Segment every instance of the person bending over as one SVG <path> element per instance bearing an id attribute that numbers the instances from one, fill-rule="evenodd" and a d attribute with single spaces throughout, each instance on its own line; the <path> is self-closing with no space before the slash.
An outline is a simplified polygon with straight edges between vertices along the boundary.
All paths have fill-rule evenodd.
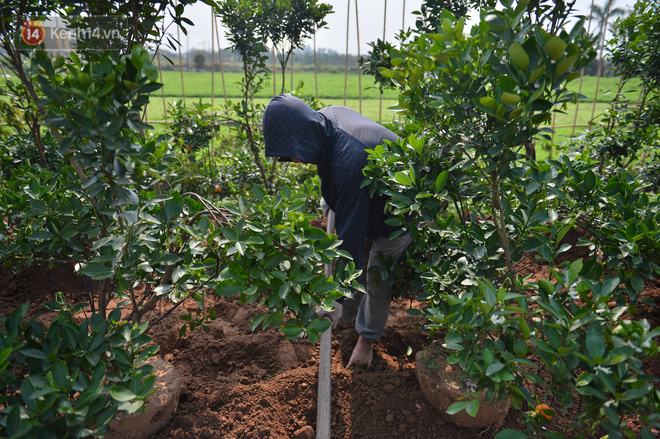
<path id="1" fill-rule="evenodd" d="M 328 314 L 335 324 L 343 328 L 354 326 L 360 336 L 346 367 L 351 367 L 358 363 L 372 364 L 373 356 L 373 344 L 380 340 L 389 314 L 392 295 L 392 286 L 381 280 L 378 272 L 370 272 L 372 267 L 378 266 L 380 258 L 397 260 L 411 242 L 408 232 L 390 240 L 390 235 L 399 229 L 386 224 L 385 204 L 388 199 L 379 193 L 370 199 L 367 187 L 361 189 L 361 184 L 364 179 L 363 169 L 367 162 L 367 149 L 373 149 L 386 141 L 395 141 L 399 138 L 391 131 L 345 106 L 332 106 L 316 111 L 298 98 L 288 95 L 278 95 L 273 98 L 266 107 L 263 118 L 263 130 L 266 157 L 278 157 L 280 161 L 302 162 L 316 165 L 321 181 L 322 196 L 329 208 L 335 212 L 336 233 L 342 241 L 340 248 L 350 254 L 356 266 L 364 269 L 359 280 L 365 288 L 366 294 L 355 292 L 354 297 L 345 299 L 340 311 L 328 313 L 320 309 L 318 315 Z"/>

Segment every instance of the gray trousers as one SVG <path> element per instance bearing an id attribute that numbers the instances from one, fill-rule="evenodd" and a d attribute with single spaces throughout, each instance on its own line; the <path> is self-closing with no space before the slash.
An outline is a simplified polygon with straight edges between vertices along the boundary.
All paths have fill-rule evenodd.
<path id="1" fill-rule="evenodd" d="M 391 257 L 394 261 L 400 257 L 411 242 L 410 236 L 406 233 L 396 238 L 380 237 L 366 239 L 363 252 L 362 273 L 357 281 L 366 288 L 366 294 L 359 292 L 354 292 L 354 297 L 345 299 L 342 309 L 341 321 L 347 323 L 355 321 L 355 327 L 359 335 L 370 342 L 377 342 L 381 337 L 389 315 L 393 289 L 391 285 L 386 285 L 391 273 L 388 272 L 388 279 L 382 280 L 378 271 L 370 273 L 371 268 L 380 266 L 379 258 L 385 260 Z"/>

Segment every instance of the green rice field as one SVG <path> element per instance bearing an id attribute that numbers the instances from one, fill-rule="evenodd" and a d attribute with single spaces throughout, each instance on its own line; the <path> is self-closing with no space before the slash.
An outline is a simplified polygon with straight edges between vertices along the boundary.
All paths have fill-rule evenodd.
<path id="1" fill-rule="evenodd" d="M 237 84 L 241 77 L 241 73 L 198 72 L 162 71 L 163 93 L 165 97 L 181 97 L 185 94 L 186 98 L 211 97 L 212 93 L 214 97 L 224 99 L 225 91 L 228 98 L 241 96 Z M 293 78 L 294 88 L 300 82 L 304 83 L 304 91 L 309 94 L 318 96 L 321 101 L 339 99 L 343 102 L 344 94 L 349 99 L 379 99 L 380 94 L 379 90 L 373 87 L 374 83 L 370 76 L 359 76 L 357 71 L 349 71 L 347 76 L 343 73 L 320 73 L 316 75 L 312 72 L 294 73 Z M 619 78 L 609 77 L 605 78 L 585 77 L 581 80 L 577 79 L 569 83 L 569 89 L 580 92 L 592 101 L 598 84 L 598 102 L 611 102 L 619 84 Z M 275 80 L 275 89 L 271 80 L 258 96 L 268 98 L 280 92 L 282 79 L 280 74 Z M 629 99 L 637 99 L 639 81 L 630 81 L 624 90 Z M 386 90 L 383 96 L 385 100 L 396 101 L 397 92 L 393 90 Z M 291 90 L 291 77 L 287 72 L 285 90 Z"/>
<path id="2" fill-rule="evenodd" d="M 397 90 L 386 90 L 382 95 L 375 86 L 371 77 L 359 74 L 356 69 L 343 73 L 322 72 L 317 74 L 300 69 L 292 74 L 287 71 L 285 90 L 290 91 L 292 83 L 296 88 L 302 82 L 304 94 L 317 97 L 323 105 L 345 105 L 358 111 L 371 119 L 385 123 L 398 117 L 396 113 L 388 109 L 397 103 Z M 243 74 L 234 72 L 224 72 L 161 71 L 161 81 L 164 85 L 162 89 L 153 93 L 147 111 L 147 118 L 150 123 L 157 125 L 166 121 L 166 112 L 169 104 L 181 100 L 188 105 L 200 101 L 210 104 L 215 109 L 219 109 L 228 100 L 235 101 L 240 100 L 240 91 L 238 83 Z M 585 130 L 591 120 L 596 118 L 606 110 L 614 97 L 619 85 L 619 78 L 605 77 L 599 79 L 595 77 L 585 77 L 568 83 L 569 89 L 583 94 L 585 98 L 577 105 L 570 106 L 562 113 L 556 113 L 552 126 L 555 131 L 554 143 L 560 143 L 572 135 L 578 135 Z M 278 75 L 273 81 L 272 77 L 261 92 L 257 95 L 256 102 L 266 104 L 272 96 L 280 92 L 282 84 L 282 76 Z M 632 101 L 637 101 L 639 93 L 639 81 L 628 82 L 623 91 L 625 98 Z"/>
<path id="3" fill-rule="evenodd" d="M 297 74 L 294 70 L 293 80 L 288 72 L 286 78 L 285 90 L 290 90 L 292 81 L 295 87 L 303 81 L 303 92 L 311 96 L 317 96 L 323 105 L 345 105 L 358 111 L 371 119 L 383 122 L 391 121 L 397 117 L 396 113 L 388 109 L 397 103 L 397 91 L 387 90 L 382 96 L 369 76 L 359 76 L 357 71 L 349 72 L 347 76 L 343 73 L 325 73 L 302 72 Z M 163 71 L 161 75 L 164 86 L 161 90 L 154 93 L 148 108 L 148 119 L 153 122 L 165 121 L 164 115 L 168 104 L 183 99 L 187 105 L 200 101 L 211 104 L 213 108 L 220 108 L 225 102 L 225 97 L 232 102 L 240 99 L 239 81 L 241 77 L 241 73 Z M 569 89 L 581 93 L 585 98 L 577 105 L 571 105 L 564 113 L 556 113 L 552 126 L 556 133 L 554 143 L 560 143 L 568 137 L 581 134 L 593 118 L 597 118 L 607 108 L 615 95 L 619 85 L 619 78 L 605 78 L 585 77 L 569 82 Z M 271 97 L 280 92 L 282 79 L 280 74 L 275 80 L 275 88 L 272 79 L 257 96 L 256 102 L 266 104 Z M 638 81 L 630 81 L 623 90 L 626 99 L 637 101 L 639 93 Z"/>

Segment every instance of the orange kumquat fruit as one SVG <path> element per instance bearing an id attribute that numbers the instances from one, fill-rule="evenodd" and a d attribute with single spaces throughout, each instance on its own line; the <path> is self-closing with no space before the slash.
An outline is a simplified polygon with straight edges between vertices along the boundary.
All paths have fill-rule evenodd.
<path id="1" fill-rule="evenodd" d="M 543 403 L 541 403 L 536 406 L 535 410 L 536 414 L 540 414 L 548 420 L 550 420 L 553 416 L 554 412 L 547 404 Z"/>

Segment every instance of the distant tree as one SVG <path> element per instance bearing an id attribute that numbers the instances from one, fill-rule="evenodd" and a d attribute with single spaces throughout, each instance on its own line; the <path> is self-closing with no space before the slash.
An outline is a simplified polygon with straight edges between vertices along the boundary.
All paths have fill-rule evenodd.
<path id="1" fill-rule="evenodd" d="M 264 166 L 261 160 L 258 146 L 260 133 L 258 129 L 259 123 L 259 112 L 253 101 L 253 96 L 262 89 L 269 73 L 266 63 L 268 49 L 265 44 L 266 38 L 264 27 L 265 21 L 263 3 L 270 0 L 253 1 L 249 0 L 223 0 L 216 3 L 216 12 L 227 29 L 226 35 L 231 45 L 232 51 L 241 56 L 243 71 L 243 78 L 239 83 L 243 96 L 241 102 L 231 106 L 237 117 L 236 123 L 237 131 L 245 141 L 253 156 L 255 164 L 259 169 L 265 188 L 269 189 L 269 183 Z"/>
<path id="2" fill-rule="evenodd" d="M 206 59 L 205 55 L 201 52 L 197 52 L 193 57 L 193 62 L 196 70 L 204 70 L 206 61 Z"/>
<path id="3" fill-rule="evenodd" d="M 226 35 L 231 45 L 232 51 L 240 56 L 243 64 L 243 72 L 244 76 L 242 84 L 244 102 L 252 102 L 254 94 L 260 91 L 269 72 L 265 62 L 267 58 L 268 47 L 264 44 L 267 39 L 265 32 L 264 24 L 267 19 L 264 15 L 263 3 L 270 0 L 255 1 L 243 0 L 223 0 L 217 2 L 216 12 L 227 29 Z"/>
<path id="4" fill-rule="evenodd" d="M 303 42 L 315 33 L 318 29 L 326 26 L 325 17 L 332 12 L 332 6 L 324 3 L 320 3 L 316 0 L 265 0 L 263 16 L 265 20 L 265 35 L 272 43 L 280 64 L 282 72 L 282 92 L 284 92 L 285 82 L 285 70 L 293 51 L 304 47 Z"/>
<path id="5" fill-rule="evenodd" d="M 625 15 L 625 9 L 621 8 L 615 8 L 614 6 L 617 0 L 606 0 L 605 6 L 593 5 L 592 10 L 593 19 L 598 23 L 599 36 L 598 43 L 598 48 L 603 48 L 609 24 L 614 18 Z"/>

